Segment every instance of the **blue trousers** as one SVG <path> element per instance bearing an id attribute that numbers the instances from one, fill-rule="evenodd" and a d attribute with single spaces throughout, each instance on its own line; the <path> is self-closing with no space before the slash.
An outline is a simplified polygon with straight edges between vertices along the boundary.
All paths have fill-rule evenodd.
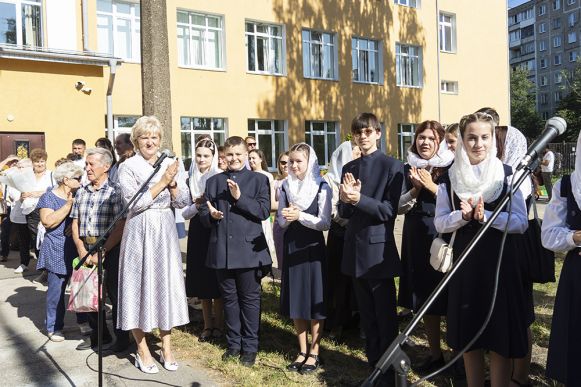
<path id="1" fill-rule="evenodd" d="M 68 279 L 68 275 L 57 274 L 47 270 L 48 276 L 48 287 L 46 299 L 46 324 L 47 332 L 51 333 L 62 330 L 64 326 L 65 306 L 64 296 Z"/>

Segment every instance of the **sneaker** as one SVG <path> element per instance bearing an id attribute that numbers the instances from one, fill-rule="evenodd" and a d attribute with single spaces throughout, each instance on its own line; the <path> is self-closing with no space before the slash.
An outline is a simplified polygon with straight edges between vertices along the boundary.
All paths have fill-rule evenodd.
<path id="1" fill-rule="evenodd" d="M 92 329 L 87 321 L 86 323 L 78 324 L 80 331 L 81 335 L 86 336 L 92 333 Z"/>
<path id="2" fill-rule="evenodd" d="M 49 332 L 48 335 L 49 339 L 54 342 L 61 342 L 65 340 L 65 338 L 61 331 L 57 331 L 55 332 Z"/>
<path id="3" fill-rule="evenodd" d="M 22 264 L 21 265 L 17 267 L 14 271 L 14 273 L 23 273 L 24 271 L 28 271 L 28 267 L 26 265 Z"/>
<path id="4" fill-rule="evenodd" d="M 32 281 L 33 283 L 40 284 L 46 286 L 48 285 L 48 276 L 47 271 L 44 271 Z"/>

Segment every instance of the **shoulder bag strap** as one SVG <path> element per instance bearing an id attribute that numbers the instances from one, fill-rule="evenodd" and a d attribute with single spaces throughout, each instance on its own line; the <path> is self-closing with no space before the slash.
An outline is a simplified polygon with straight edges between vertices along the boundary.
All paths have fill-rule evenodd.
<path id="1" fill-rule="evenodd" d="M 450 195 L 452 206 L 453 211 L 455 211 L 454 199 L 453 188 L 452 190 L 452 186 L 450 183 Z M 452 235 L 450 241 L 449 246 L 452 247 L 455 239 L 456 233 L 457 230 L 455 230 Z"/>

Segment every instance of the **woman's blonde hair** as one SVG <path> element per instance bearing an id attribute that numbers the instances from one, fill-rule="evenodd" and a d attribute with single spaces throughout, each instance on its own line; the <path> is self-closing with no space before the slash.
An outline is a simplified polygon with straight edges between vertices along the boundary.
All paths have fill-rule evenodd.
<path id="1" fill-rule="evenodd" d="M 131 141 L 137 151 L 139 149 L 138 144 L 138 138 L 143 135 L 151 134 L 155 133 L 159 135 L 160 142 L 162 138 L 161 124 L 158 118 L 154 116 L 141 116 L 136 122 L 132 128 L 131 137 Z"/>

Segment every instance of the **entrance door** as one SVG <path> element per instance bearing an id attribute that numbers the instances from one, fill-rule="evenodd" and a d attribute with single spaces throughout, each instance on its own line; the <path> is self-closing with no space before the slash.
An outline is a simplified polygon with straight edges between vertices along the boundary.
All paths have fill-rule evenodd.
<path id="1" fill-rule="evenodd" d="M 16 154 L 19 158 L 29 157 L 30 151 L 35 148 L 45 149 L 45 137 L 44 133 L 18 132 L 0 132 L 0 160 L 4 159 L 11 154 Z"/>

